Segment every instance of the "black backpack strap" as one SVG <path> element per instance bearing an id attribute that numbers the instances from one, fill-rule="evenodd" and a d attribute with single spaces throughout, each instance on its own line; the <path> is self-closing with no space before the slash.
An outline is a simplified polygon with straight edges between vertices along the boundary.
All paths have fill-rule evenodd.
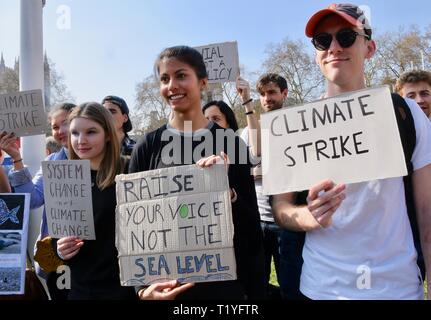
<path id="1" fill-rule="evenodd" d="M 412 181 L 413 167 L 411 160 L 416 144 L 416 131 L 412 114 L 410 109 L 404 98 L 403 98 L 397 94 L 392 94 L 392 98 L 399 131 L 404 152 L 405 160 L 408 172 L 408 175 L 403 178 L 404 183 L 407 212 L 412 230 L 414 242 L 418 255 L 417 263 L 421 271 L 422 277 L 425 275 L 425 267 L 420 240 L 419 230 L 417 222 L 416 211 L 414 199 L 414 193 Z"/>
<path id="2" fill-rule="evenodd" d="M 396 94 L 392 94 L 392 99 L 396 117 L 400 135 L 405 157 L 405 160 L 409 176 L 413 171 L 413 166 L 411 160 L 416 144 L 416 132 L 415 128 L 414 121 L 411 111 L 405 100 L 400 95 Z"/>

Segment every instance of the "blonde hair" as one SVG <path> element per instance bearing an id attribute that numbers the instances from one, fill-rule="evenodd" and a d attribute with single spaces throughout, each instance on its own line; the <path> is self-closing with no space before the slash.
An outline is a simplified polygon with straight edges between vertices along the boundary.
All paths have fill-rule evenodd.
<path id="1" fill-rule="evenodd" d="M 108 138 L 105 144 L 105 153 L 99 168 L 96 179 L 96 183 L 100 190 L 102 190 L 114 184 L 116 175 L 122 173 L 123 167 L 123 163 L 120 157 L 120 147 L 116 131 L 114 125 L 114 121 L 110 112 L 97 102 L 88 102 L 80 105 L 73 109 L 68 118 L 70 124 L 74 118 L 83 118 L 91 120 L 99 124 L 103 129 L 107 138 Z M 68 143 L 69 147 L 70 159 L 80 159 L 73 149 L 71 142 L 71 134 L 69 134 Z"/>

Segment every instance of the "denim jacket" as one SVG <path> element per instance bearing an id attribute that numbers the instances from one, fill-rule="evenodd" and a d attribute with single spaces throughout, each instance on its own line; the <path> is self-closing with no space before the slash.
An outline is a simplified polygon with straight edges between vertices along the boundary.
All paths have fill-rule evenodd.
<path id="1" fill-rule="evenodd" d="M 30 193 L 30 208 L 33 209 L 39 208 L 40 206 L 44 205 L 44 201 L 43 180 L 42 167 L 38 171 L 32 180 L 32 178 L 28 168 L 24 168 L 16 171 L 12 170 L 9 173 L 9 180 L 11 185 L 16 193 Z M 68 160 L 67 150 L 63 147 L 61 150 L 48 156 L 44 161 L 59 160 Z M 45 208 L 43 211 L 40 232 L 38 240 L 42 239 L 48 235 L 48 229 Z M 43 274 L 39 268 L 36 269 L 39 275 L 43 276 Z"/>

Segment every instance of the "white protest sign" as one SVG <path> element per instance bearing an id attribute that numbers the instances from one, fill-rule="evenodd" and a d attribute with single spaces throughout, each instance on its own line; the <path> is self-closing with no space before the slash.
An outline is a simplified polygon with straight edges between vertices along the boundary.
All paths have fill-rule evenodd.
<path id="1" fill-rule="evenodd" d="M 224 43 L 211 44 L 204 46 L 195 47 L 202 55 L 207 70 L 209 83 L 214 83 L 235 82 L 237 77 L 239 74 L 239 59 L 237 42 L 226 42 Z"/>
<path id="2" fill-rule="evenodd" d="M 46 130 L 47 117 L 45 112 L 41 90 L 32 90 L 30 91 L 25 91 L 9 94 L 0 95 L 0 131 L 13 132 L 19 137 L 33 135 L 44 134 Z"/>
<path id="3" fill-rule="evenodd" d="M 210 168 L 202 169 L 194 165 L 190 165 L 117 176 L 116 246 L 119 253 L 120 279 L 123 286 L 145 285 L 177 278 L 181 282 L 202 282 L 232 280 L 236 279 L 236 265 L 233 244 L 233 227 L 228 179 L 224 165 L 215 165 Z"/>
<path id="4" fill-rule="evenodd" d="M 407 175 L 403 151 L 389 88 L 385 86 L 353 92 L 299 106 L 286 108 L 263 114 L 261 119 L 263 141 L 262 145 L 263 185 L 265 194 L 277 194 L 305 190 L 325 179 L 331 179 L 337 183 L 353 183 Z"/>
<path id="5" fill-rule="evenodd" d="M 7 295 L 24 294 L 25 286 L 25 278 L 27 250 L 27 245 L 30 203 L 30 194 L 20 194 L 0 194 L 0 295 Z"/>
<path id="6" fill-rule="evenodd" d="M 45 206 L 49 235 L 54 238 L 60 238 L 70 236 L 76 236 L 82 239 L 91 240 L 95 240 L 95 235 L 92 202 L 90 160 L 59 160 L 57 161 L 43 161 L 42 164 Z"/>

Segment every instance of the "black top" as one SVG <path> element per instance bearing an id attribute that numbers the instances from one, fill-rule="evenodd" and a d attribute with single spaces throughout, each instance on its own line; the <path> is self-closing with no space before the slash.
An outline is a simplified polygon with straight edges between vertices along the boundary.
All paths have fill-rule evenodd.
<path id="1" fill-rule="evenodd" d="M 123 156 L 130 156 L 136 143 L 136 141 L 135 141 L 129 137 L 127 133 L 125 133 L 125 135 L 122 141 L 120 148 L 120 154 Z"/>
<path id="2" fill-rule="evenodd" d="M 134 149 L 130 162 L 129 173 L 151 170 L 181 165 L 193 164 L 203 157 L 219 155 L 222 150 L 229 156 L 230 162 L 228 175 L 230 187 L 236 191 L 238 198 L 232 205 L 234 232 L 234 245 L 237 268 L 238 281 L 199 283 L 179 296 L 179 298 L 190 299 L 241 299 L 246 295 L 250 298 L 260 299 L 264 297 L 265 291 L 262 238 L 261 229 L 253 178 L 251 174 L 251 165 L 249 160 L 247 146 L 231 129 L 224 129 L 211 122 L 208 128 L 196 131 L 192 134 L 182 133 L 165 125 L 154 131 L 147 134 L 139 141 Z M 192 156 L 196 151 L 199 154 L 194 160 Z"/>
<path id="3" fill-rule="evenodd" d="M 83 245 L 77 255 L 66 262 L 71 270 L 71 289 L 69 295 L 69 299 L 136 299 L 133 287 L 121 287 L 119 276 L 118 252 L 115 246 L 115 222 L 116 192 L 114 184 L 102 191 L 97 187 L 96 180 L 97 171 L 91 171 L 92 191 L 92 200 L 96 240 L 85 240 Z"/>

